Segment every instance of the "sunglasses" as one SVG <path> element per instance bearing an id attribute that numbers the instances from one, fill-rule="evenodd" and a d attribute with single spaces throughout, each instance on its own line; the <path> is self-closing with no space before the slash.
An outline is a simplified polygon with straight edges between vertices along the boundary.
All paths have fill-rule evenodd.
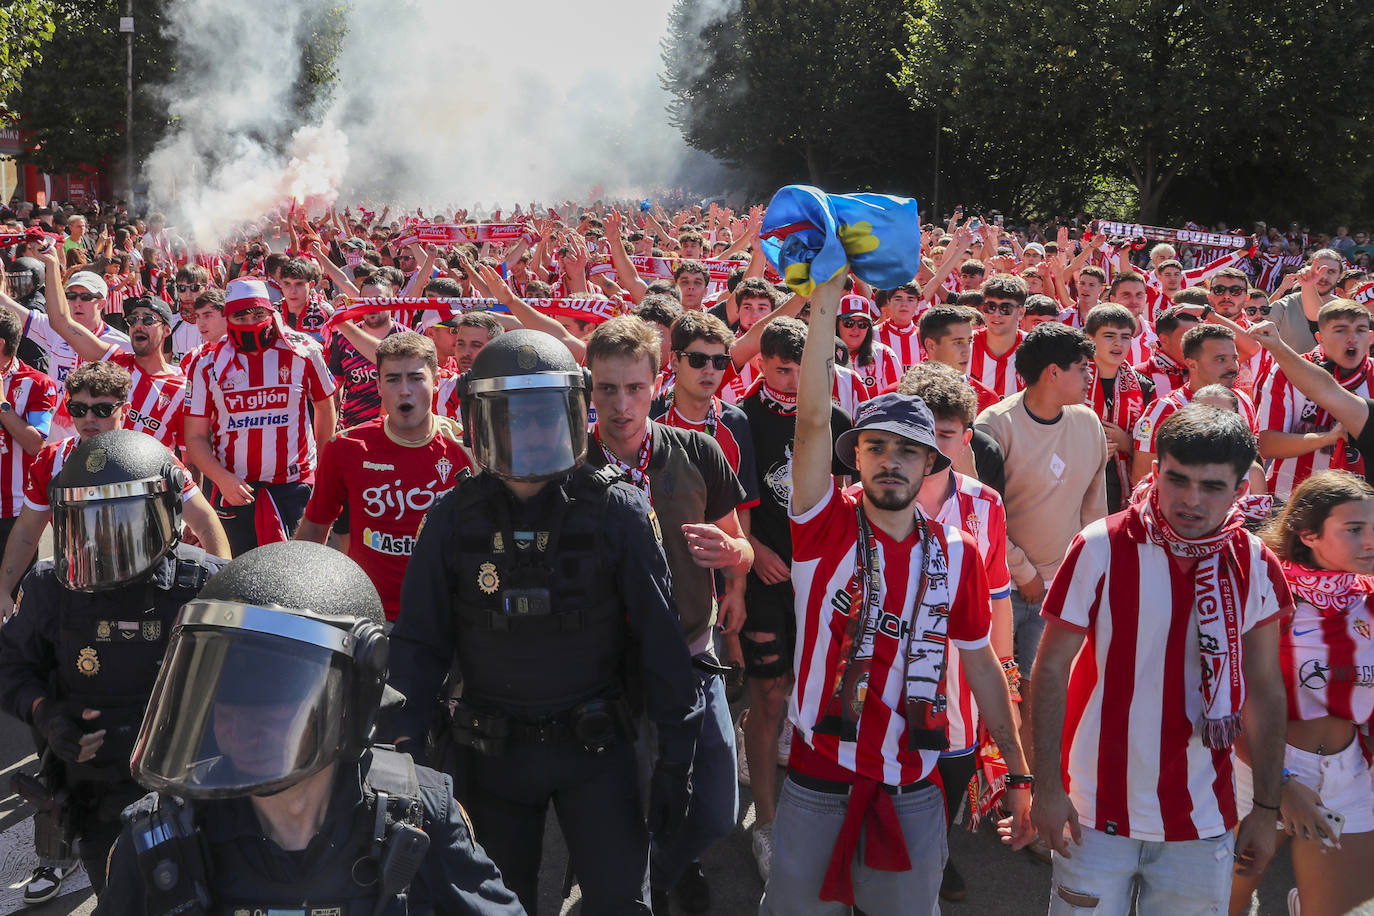
<path id="1" fill-rule="evenodd" d="M 1018 303 L 1011 301 L 985 300 L 980 307 L 982 312 L 988 315 L 999 314 L 1003 316 L 1010 316 L 1014 314 L 1016 308 L 1019 308 Z"/>
<path id="2" fill-rule="evenodd" d="M 731 364 L 731 357 L 727 354 L 708 354 L 697 351 L 676 351 L 679 356 L 686 358 L 690 367 L 694 369 L 703 369 L 709 362 L 714 369 L 723 371 Z"/>
<path id="3" fill-rule="evenodd" d="M 1214 285 L 1210 288 L 1212 293 L 1220 295 L 1228 294 L 1231 295 L 1239 295 L 1247 291 L 1247 287 L 1242 285 Z"/>
<path id="4" fill-rule="evenodd" d="M 177 289 L 192 292 L 199 292 L 209 288 L 207 284 L 175 284 Z"/>
<path id="5" fill-rule="evenodd" d="M 92 404 L 76 401 L 68 401 L 67 408 L 69 414 L 74 418 L 84 418 L 88 413 L 92 413 L 99 418 L 109 418 L 123 403 L 100 403 Z"/>
<path id="6" fill-rule="evenodd" d="M 1261 315 L 1265 316 L 1269 315 L 1272 309 L 1271 305 L 1266 304 L 1261 306 L 1247 306 L 1244 310 L 1245 314 L 1251 316 Z"/>
<path id="7" fill-rule="evenodd" d="M 127 323 L 130 327 L 141 326 L 149 327 L 163 322 L 162 318 L 155 314 L 132 315 L 127 318 Z"/>
<path id="8" fill-rule="evenodd" d="M 840 325 L 848 329 L 862 328 L 866 330 L 872 326 L 872 321 L 868 318 L 849 316 L 844 316 L 839 319 Z"/>
<path id="9" fill-rule="evenodd" d="M 79 300 L 87 302 L 100 301 L 103 297 L 97 294 L 91 293 L 69 293 L 66 297 L 70 300 Z"/>

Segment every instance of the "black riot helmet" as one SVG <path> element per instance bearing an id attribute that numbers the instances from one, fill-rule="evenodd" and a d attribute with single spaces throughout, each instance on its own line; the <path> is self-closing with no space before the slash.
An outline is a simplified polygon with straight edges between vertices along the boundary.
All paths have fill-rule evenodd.
<path id="1" fill-rule="evenodd" d="M 356 759 L 371 745 L 384 693 L 392 703 L 402 697 L 385 685 L 388 655 L 381 600 L 364 570 L 342 553 L 312 542 L 290 541 L 261 546 L 232 560 L 181 610 L 132 755 L 132 773 L 140 784 L 188 798 L 217 798 L 273 794 L 339 761 Z"/>
<path id="2" fill-rule="evenodd" d="M 179 538 L 185 473 L 165 447 L 144 433 L 120 429 L 82 440 L 49 484 L 55 551 L 55 570 L 60 582 L 69 589 L 84 592 L 109 590 L 143 578 L 172 550 Z"/>
<path id="3" fill-rule="evenodd" d="M 565 474 L 577 467 L 585 457 L 587 445 L 587 385 L 585 374 L 566 347 L 551 334 L 521 328 L 500 335 L 481 349 L 460 384 L 464 430 L 479 467 L 500 478 L 522 481 L 541 481 Z"/>
<path id="4" fill-rule="evenodd" d="M 6 293 L 26 306 L 36 293 L 43 289 L 45 278 L 45 271 L 43 263 L 32 257 L 22 257 L 15 260 L 6 273 Z"/>

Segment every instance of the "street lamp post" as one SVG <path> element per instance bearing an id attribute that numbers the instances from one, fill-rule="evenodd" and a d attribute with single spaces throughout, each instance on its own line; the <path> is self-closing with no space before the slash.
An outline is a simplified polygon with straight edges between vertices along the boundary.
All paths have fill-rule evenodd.
<path id="1" fill-rule="evenodd" d="M 120 31 L 126 35 L 126 161 L 125 165 L 126 195 L 130 212 L 134 211 L 133 195 L 134 171 L 133 108 L 133 57 L 134 23 L 132 8 L 133 0 L 125 0 L 125 14 L 120 20 Z"/>

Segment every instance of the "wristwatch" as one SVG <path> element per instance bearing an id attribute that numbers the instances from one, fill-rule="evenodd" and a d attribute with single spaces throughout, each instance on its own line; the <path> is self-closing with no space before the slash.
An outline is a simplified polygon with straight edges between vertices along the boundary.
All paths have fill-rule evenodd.
<path id="1" fill-rule="evenodd" d="M 1033 789 L 1035 780 L 1033 775 L 1025 774 L 1014 774 L 1008 773 L 1005 778 L 1005 785 L 1007 789 Z"/>
<path id="2" fill-rule="evenodd" d="M 2 401 L 0 404 L 0 413 L 9 413 L 13 411 L 13 406 L 11 402 L 6 401 Z"/>

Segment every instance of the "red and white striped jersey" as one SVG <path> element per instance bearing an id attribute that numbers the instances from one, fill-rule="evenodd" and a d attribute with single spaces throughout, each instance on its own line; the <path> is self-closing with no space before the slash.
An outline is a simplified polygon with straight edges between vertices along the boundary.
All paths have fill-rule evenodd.
<path id="1" fill-rule="evenodd" d="M 923 779 L 937 764 L 938 750 L 908 750 L 904 712 L 906 664 L 904 639 L 876 639 L 856 741 L 842 741 L 835 735 L 814 734 L 814 727 L 829 699 L 840 652 L 833 596 L 844 593 L 854 571 L 858 525 L 854 500 L 833 483 L 830 492 L 804 514 L 790 516 L 793 542 L 792 572 L 797 620 L 795 656 L 796 684 L 788 710 L 805 750 L 794 745 L 792 761 L 796 766 L 799 756 L 811 766 L 822 760 L 828 770 L 814 775 L 843 779 L 846 771 L 890 785 L 907 785 Z M 951 605 L 947 622 L 948 646 L 959 649 L 979 649 L 988 644 L 991 624 L 986 577 L 973 538 L 960 529 L 931 522 L 946 550 Z M 924 561 L 917 533 L 899 545 L 874 527 L 883 579 L 880 598 L 884 619 L 898 630 L 910 625 Z"/>
<path id="2" fill-rule="evenodd" d="M 1160 425 L 1175 412 L 1188 404 L 1192 400 L 1193 392 L 1186 384 L 1162 398 L 1157 396 L 1147 407 L 1144 414 L 1136 425 L 1133 434 L 1136 450 L 1155 454 L 1155 436 Z M 1258 434 L 1257 413 L 1253 403 L 1245 392 L 1233 389 L 1238 401 L 1240 414 L 1246 421 L 1252 432 Z"/>
<path id="3" fill-rule="evenodd" d="M 182 363 L 185 357 L 203 344 L 199 329 L 194 321 L 188 323 L 178 315 L 174 317 L 171 333 L 171 352 L 170 360 L 177 363 Z M 182 370 L 184 375 L 186 366 Z"/>
<path id="4" fill-rule="evenodd" d="M 896 383 L 902 374 L 903 368 L 897 355 L 891 348 L 875 340 L 872 344 L 874 363 L 860 366 L 854 362 L 854 353 L 850 354 L 850 368 L 860 379 L 866 390 L 865 400 L 876 396 L 886 388 Z"/>
<path id="5" fill-rule="evenodd" d="M 1025 331 L 1018 330 L 1012 347 L 1000 356 L 993 354 L 987 344 L 987 329 L 980 329 L 974 332 L 968 374 L 998 395 L 999 398 L 1010 396 L 1024 387 L 1024 382 L 1016 371 L 1016 353 L 1025 336 Z"/>
<path id="6" fill-rule="evenodd" d="M 1332 715 L 1359 724 L 1369 723 L 1374 712 L 1374 608 L 1374 579 L 1349 573 L 1312 570 L 1292 564 L 1283 566 L 1295 600 L 1295 613 L 1284 623 L 1280 635 L 1280 661 L 1287 691 L 1288 720 L 1308 720 Z"/>
<path id="7" fill-rule="evenodd" d="M 1196 629 L 1194 572 L 1180 571 L 1165 550 L 1148 539 L 1137 510 L 1129 509 L 1090 524 L 1073 540 L 1049 590 L 1041 613 L 1052 625 L 1063 626 L 1088 636 L 1069 673 L 1061 765 L 1065 787 L 1083 825 L 1110 835 L 1169 842 L 1220 836 L 1236 825 L 1237 817 L 1230 748 L 1213 750 L 1204 745 L 1195 724 L 1203 712 L 1202 661 Z M 1233 534 L 1241 634 L 1277 619 L 1290 610 L 1292 601 L 1276 556 L 1253 535 L 1241 529 Z"/>
<path id="8" fill-rule="evenodd" d="M 886 320 L 875 326 L 875 339 L 895 352 L 904 370 L 926 359 L 919 342 L 918 323 L 914 321 L 904 328 L 897 328 Z"/>
<path id="9" fill-rule="evenodd" d="M 285 483 L 311 479 L 317 450 L 308 404 L 332 396 L 337 388 L 318 346 L 280 339 L 262 353 L 240 354 L 226 336 L 202 352 L 195 361 L 187 383 L 187 403 L 189 416 L 208 418 L 215 455 L 227 470 L 248 482 Z"/>
<path id="10" fill-rule="evenodd" d="M 1336 422 L 1291 383 L 1281 367 L 1276 367 L 1262 387 L 1257 414 L 1262 421 L 1262 429 L 1284 433 L 1295 434 L 1328 432 Z M 1338 446 L 1329 446 L 1295 457 L 1274 459 L 1267 478 L 1270 491 L 1277 500 L 1287 500 L 1295 488 L 1312 474 L 1333 468 L 1345 469 L 1359 460 L 1347 461 L 1344 455 L 1338 456 L 1335 449 L 1345 450 L 1352 447 L 1342 443 Z M 1348 389 L 1361 398 L 1374 397 L 1374 362 L 1367 358 L 1362 383 Z"/>
<path id="11" fill-rule="evenodd" d="M 111 286 L 102 310 L 102 314 L 107 315 L 112 314 L 123 315 L 125 302 L 130 299 L 138 298 L 146 294 L 140 278 L 135 274 L 133 281 L 121 288 L 117 289 Z"/>
<path id="12" fill-rule="evenodd" d="M 62 468 L 70 455 L 81 442 L 80 436 L 72 436 L 47 443 L 33 458 L 27 469 L 24 479 L 23 496 L 24 505 L 35 511 L 47 513 L 50 509 L 48 490 L 51 481 Z M 181 469 L 185 477 L 182 492 L 182 503 L 190 500 L 200 491 L 189 472 L 174 455 L 172 459 Z"/>
<path id="13" fill-rule="evenodd" d="M 76 351 L 52 327 L 47 314 L 31 309 L 24 325 L 24 335 L 34 340 L 49 356 L 49 375 L 60 385 L 64 382 L 69 372 L 82 362 Z M 107 346 L 116 346 L 122 350 L 132 352 L 132 346 L 128 336 L 101 321 L 95 333 Z"/>
<path id="14" fill-rule="evenodd" d="M 855 414 L 859 405 L 869 398 L 865 384 L 855 373 L 846 367 L 836 365 L 832 385 L 832 403 L 841 408 L 852 418 Z"/>
<path id="15" fill-rule="evenodd" d="M 124 424 L 124 428 L 149 434 L 171 451 L 183 444 L 186 376 L 177 369 L 171 372 L 153 375 L 144 372 L 133 355 L 112 347 L 107 350 L 104 359 L 128 370 L 132 379 L 129 400 L 129 407 Z"/>
<path id="16" fill-rule="evenodd" d="M 935 520 L 945 525 L 960 528 L 973 537 L 976 542 L 986 575 L 991 599 L 1010 597 L 1011 581 L 1006 559 L 1007 536 L 1005 511 L 1000 495 L 974 478 L 952 471 L 956 489 L 945 502 Z M 957 751 L 972 747 L 977 743 L 978 708 L 970 686 L 963 677 L 959 652 L 950 652 L 947 659 L 946 681 L 948 702 L 948 732 L 951 751 Z"/>
<path id="17" fill-rule="evenodd" d="M 1077 305 L 1074 305 L 1060 311 L 1058 318 L 1059 322 L 1076 329 L 1082 330 L 1084 326 L 1084 320 Z"/>
<path id="18" fill-rule="evenodd" d="M 437 415 L 445 417 L 461 423 L 460 401 L 457 391 L 457 382 L 460 375 L 459 371 L 440 368 L 432 408 Z"/>
<path id="19" fill-rule="evenodd" d="M 1134 365 L 1148 361 L 1152 357 L 1153 351 L 1159 339 L 1152 326 L 1145 324 L 1142 332 L 1132 338 L 1125 362 Z"/>
<path id="20" fill-rule="evenodd" d="M 1160 349 L 1156 347 L 1150 359 L 1133 365 L 1134 370 L 1139 374 L 1150 379 L 1154 386 L 1154 398 L 1163 398 L 1176 389 L 1185 386 L 1188 373 L 1186 367 L 1180 365 Z"/>
<path id="21" fill-rule="evenodd" d="M 759 357 L 755 357 L 737 371 L 733 371 L 733 364 L 729 369 L 718 392 L 718 397 L 725 403 L 738 405 L 755 385 L 761 373 L 761 363 Z"/>
<path id="22" fill-rule="evenodd" d="M 12 370 L 3 376 L 4 396 L 12 406 L 14 414 L 37 428 L 46 437 L 48 426 L 39 415 L 51 416 L 57 404 L 57 389 L 52 379 L 15 358 Z M 27 454 L 14 440 L 9 432 L 0 425 L 0 518 L 10 518 L 18 515 L 24 502 L 23 491 L 26 473 L 36 456 Z"/>

